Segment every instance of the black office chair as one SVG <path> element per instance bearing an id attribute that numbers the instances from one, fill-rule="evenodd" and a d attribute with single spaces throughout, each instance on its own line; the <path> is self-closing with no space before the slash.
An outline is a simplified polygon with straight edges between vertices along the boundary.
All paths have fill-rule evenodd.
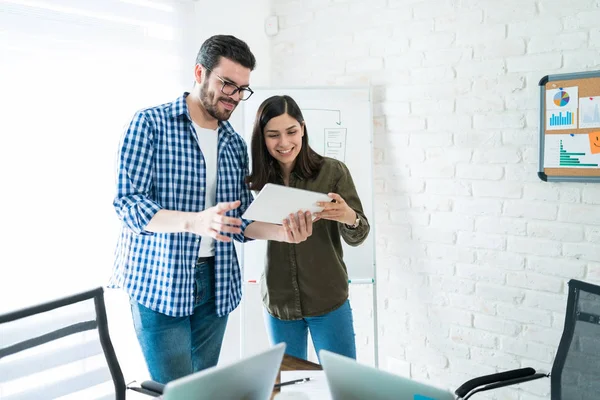
<path id="1" fill-rule="evenodd" d="M 525 368 L 479 377 L 469 381 L 458 388 L 455 392 L 458 398 L 465 400 L 477 393 L 547 377 L 550 377 L 551 395 L 551 400 L 600 400 L 600 286 L 595 285 L 576 280 L 570 280 L 564 327 L 563 332 L 550 374 L 537 372 L 532 368 Z"/>
<path id="2" fill-rule="evenodd" d="M 74 398 L 124 400 L 127 388 L 109 334 L 104 297 L 102 287 L 6 314 L 0 316 L 0 396 L 3 400 L 52 399 L 63 396 L 73 396 Z M 131 387 L 131 389 L 153 396 L 158 393 L 141 388 Z"/>

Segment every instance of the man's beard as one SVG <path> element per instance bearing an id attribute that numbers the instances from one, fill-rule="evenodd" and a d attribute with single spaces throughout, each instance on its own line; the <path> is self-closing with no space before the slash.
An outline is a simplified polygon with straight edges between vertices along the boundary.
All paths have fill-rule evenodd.
<path id="1" fill-rule="evenodd" d="M 230 117 L 233 111 L 238 103 L 224 95 L 221 97 L 216 98 L 216 92 L 210 92 L 207 88 L 207 80 L 202 85 L 200 91 L 200 100 L 202 105 L 208 114 L 212 117 L 219 121 L 227 121 Z M 220 111 L 218 107 L 220 99 L 235 106 L 232 110 Z"/>

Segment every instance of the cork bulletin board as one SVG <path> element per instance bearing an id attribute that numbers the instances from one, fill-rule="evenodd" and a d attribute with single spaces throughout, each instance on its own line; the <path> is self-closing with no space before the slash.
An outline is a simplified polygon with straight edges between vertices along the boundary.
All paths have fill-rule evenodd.
<path id="1" fill-rule="evenodd" d="M 539 164 L 538 177 L 544 181 L 600 182 L 600 71 L 551 75 L 543 77 L 540 82 L 540 131 Z"/>

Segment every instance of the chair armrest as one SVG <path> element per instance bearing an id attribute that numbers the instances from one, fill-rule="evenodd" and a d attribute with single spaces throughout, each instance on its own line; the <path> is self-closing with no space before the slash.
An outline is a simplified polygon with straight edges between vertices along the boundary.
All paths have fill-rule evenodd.
<path id="1" fill-rule="evenodd" d="M 477 393 L 502 387 L 513 385 L 530 381 L 535 380 L 540 378 L 549 377 L 549 374 L 541 373 L 535 373 L 535 374 L 519 378 L 517 378 L 500 382 L 491 383 L 477 388 L 471 391 L 462 399 L 465 400 L 469 399 L 472 396 Z"/>
<path id="2" fill-rule="evenodd" d="M 165 385 L 159 383 L 154 381 L 149 380 L 141 383 L 140 386 L 134 386 L 130 384 L 127 385 L 127 389 L 153 397 L 157 397 L 163 394 L 164 389 Z"/>
<path id="3" fill-rule="evenodd" d="M 155 381 L 149 380 L 141 382 L 141 386 L 142 388 L 156 393 L 160 395 L 164 392 L 165 385 Z"/>
<path id="4" fill-rule="evenodd" d="M 472 379 L 466 382 L 457 389 L 456 389 L 455 393 L 459 398 L 463 398 L 475 388 L 485 385 L 500 382 L 504 382 L 529 376 L 536 374 L 535 368 L 522 368 L 483 376 Z"/>

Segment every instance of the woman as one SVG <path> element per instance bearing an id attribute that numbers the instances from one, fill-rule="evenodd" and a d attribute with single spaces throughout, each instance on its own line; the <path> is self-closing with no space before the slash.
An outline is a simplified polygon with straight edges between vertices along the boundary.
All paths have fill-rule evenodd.
<path id="1" fill-rule="evenodd" d="M 283 342 L 287 344 L 286 352 L 301 359 L 307 359 L 307 334 L 309 329 L 317 355 L 322 348 L 355 359 L 356 351 L 352 312 L 348 298 L 348 274 L 343 259 L 341 237 L 351 246 L 359 246 L 368 235 L 370 228 L 348 169 L 343 162 L 318 155 L 308 144 L 308 134 L 300 108 L 290 96 L 273 96 L 264 101 L 258 109 L 251 140 L 252 174 L 246 178 L 251 190 L 260 191 L 267 182 L 328 194 L 332 201 L 318 204 L 324 209 L 316 214 L 311 236 L 301 243 L 293 244 L 269 241 L 265 271 L 261 278 L 261 287 L 265 309 L 265 319 L 268 333 L 273 344 Z"/>

